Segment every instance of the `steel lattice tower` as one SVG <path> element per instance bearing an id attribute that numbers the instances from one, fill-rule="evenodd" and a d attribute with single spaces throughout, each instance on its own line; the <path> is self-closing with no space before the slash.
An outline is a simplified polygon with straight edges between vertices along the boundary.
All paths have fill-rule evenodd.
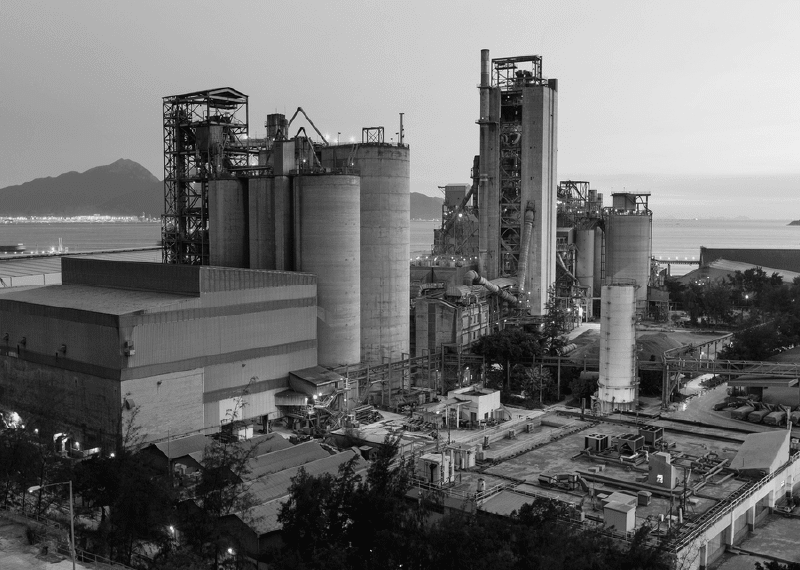
<path id="1" fill-rule="evenodd" d="M 165 210 L 162 220 L 163 262 L 178 264 L 207 265 L 209 261 L 208 212 L 208 181 L 233 168 L 247 166 L 249 153 L 246 144 L 248 129 L 248 97 L 232 88 L 219 88 L 210 90 L 165 97 L 163 101 L 164 172 Z"/>

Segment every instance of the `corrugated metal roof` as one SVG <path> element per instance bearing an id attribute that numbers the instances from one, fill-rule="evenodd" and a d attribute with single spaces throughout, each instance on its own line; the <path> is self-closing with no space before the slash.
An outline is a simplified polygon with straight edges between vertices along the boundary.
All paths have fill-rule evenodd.
<path id="1" fill-rule="evenodd" d="M 3 296 L 3 300 L 16 301 L 58 308 L 72 309 L 104 314 L 121 315 L 167 307 L 178 309 L 181 304 L 193 301 L 194 297 L 149 291 L 125 290 L 79 285 L 60 285 L 58 286 L 37 287 L 19 291 L 14 291 Z"/>
<path id="2" fill-rule="evenodd" d="M 334 382 L 342 381 L 343 377 L 336 373 L 328 370 L 320 366 L 316 366 L 290 372 L 290 375 L 299 378 L 316 386 L 320 386 Z"/>
<path id="3" fill-rule="evenodd" d="M 356 471 L 366 467 L 366 462 L 356 451 L 348 450 L 341 453 L 314 461 L 301 466 L 288 469 L 253 480 L 249 486 L 249 490 L 253 495 L 257 503 L 264 503 L 288 495 L 292 477 L 297 475 L 300 468 L 304 468 L 309 475 L 320 475 L 324 473 L 337 474 L 340 465 L 356 457 Z"/>
<path id="4" fill-rule="evenodd" d="M 276 473 L 283 470 L 306 464 L 319 459 L 327 458 L 331 455 L 315 441 L 308 441 L 288 448 L 264 454 L 254 458 L 248 463 L 251 470 L 250 477 L 256 479 L 270 473 Z"/>
<path id="5" fill-rule="evenodd" d="M 783 269 L 778 269 L 764 265 L 757 265 L 749 263 L 724 259 L 718 259 L 676 279 L 680 282 L 686 284 L 698 279 L 708 279 L 715 281 L 726 278 L 728 274 L 732 274 L 738 271 L 742 272 L 759 266 L 768 276 L 777 273 L 782 277 L 784 283 L 791 283 L 796 277 L 800 277 L 800 273 L 793 272 Z"/>
<path id="6" fill-rule="evenodd" d="M 197 434 L 191 436 L 174 439 L 172 439 L 167 442 L 163 442 L 152 444 L 166 456 L 170 459 L 173 459 L 203 451 L 208 441 L 205 435 L 201 434 Z"/>
<path id="7" fill-rule="evenodd" d="M 252 457 L 255 457 L 279 450 L 293 447 L 293 444 L 287 439 L 276 433 L 271 433 L 257 436 L 243 442 L 242 445 L 249 446 L 248 449 L 256 448 L 252 452 Z"/>
<path id="8" fill-rule="evenodd" d="M 278 517 L 281 507 L 286 500 L 285 496 L 256 506 L 251 509 L 248 514 L 254 522 L 249 525 L 257 534 L 261 535 L 279 530 L 283 527 L 278 521 Z M 240 520 L 243 518 L 239 516 Z"/>

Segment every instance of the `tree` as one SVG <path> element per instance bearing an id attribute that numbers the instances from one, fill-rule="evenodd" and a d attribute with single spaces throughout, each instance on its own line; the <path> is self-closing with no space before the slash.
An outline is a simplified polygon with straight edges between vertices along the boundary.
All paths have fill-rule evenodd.
<path id="1" fill-rule="evenodd" d="M 584 399 L 585 399 L 588 405 L 589 399 L 598 390 L 598 380 L 595 374 L 582 374 L 572 380 L 569 385 L 573 397 L 579 402 Z"/>
<path id="2" fill-rule="evenodd" d="M 199 481 L 194 490 L 194 498 L 178 505 L 179 527 L 187 544 L 207 559 L 213 560 L 216 568 L 223 552 L 230 548 L 241 549 L 239 538 L 230 532 L 230 527 L 221 518 L 234 513 L 250 525 L 256 522 L 249 512 L 256 504 L 256 498 L 249 490 L 248 477 L 251 473 L 250 462 L 258 448 L 240 440 L 229 430 L 224 429 L 210 440 L 203 453 Z M 243 391 L 242 396 L 235 399 L 235 406 L 227 412 L 226 425 L 235 425 L 239 420 L 244 405 L 243 398 L 250 386 Z M 251 377 L 251 384 L 257 379 Z"/>
<path id="3" fill-rule="evenodd" d="M 135 420 L 139 410 L 135 407 L 123 427 L 123 439 L 114 454 L 105 457 L 95 456 L 76 464 L 71 476 L 75 490 L 90 506 L 81 513 L 85 516 L 94 516 L 99 509 L 100 521 L 95 535 L 105 547 L 105 555 L 130 565 L 132 557 L 138 548 L 146 545 L 160 549 L 168 548 L 172 538 L 169 528 L 173 517 L 172 507 L 175 497 L 169 481 L 159 473 L 154 473 L 140 455 L 143 439 Z"/>

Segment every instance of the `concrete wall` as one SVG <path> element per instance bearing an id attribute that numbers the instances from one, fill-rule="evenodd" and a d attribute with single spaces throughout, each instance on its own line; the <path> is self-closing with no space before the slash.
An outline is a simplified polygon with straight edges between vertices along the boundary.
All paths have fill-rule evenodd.
<path id="1" fill-rule="evenodd" d="M 203 369 L 192 370 L 124 381 L 120 385 L 123 428 L 132 420 L 138 428 L 138 434 L 145 442 L 169 435 L 181 434 L 203 428 Z M 124 405 L 125 401 L 129 401 L 130 409 Z"/>
<path id="2" fill-rule="evenodd" d="M 54 359 L 49 363 L 27 361 L 0 350 L 0 405 L 12 411 L 16 411 L 27 421 L 34 419 L 35 425 L 42 426 L 43 433 L 61 431 L 64 426 L 86 445 L 102 444 L 112 445 L 120 426 L 120 383 L 88 374 L 70 371 L 59 367 Z"/>

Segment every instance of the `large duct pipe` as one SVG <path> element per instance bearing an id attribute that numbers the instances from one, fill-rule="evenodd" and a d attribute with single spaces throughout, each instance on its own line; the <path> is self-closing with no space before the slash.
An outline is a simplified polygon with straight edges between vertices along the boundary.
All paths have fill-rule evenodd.
<path id="1" fill-rule="evenodd" d="M 508 303 L 517 304 L 517 298 L 490 281 L 481 276 L 475 270 L 469 270 L 464 276 L 464 283 L 467 285 L 479 285 L 484 287 L 491 293 L 497 295 L 502 299 Z"/>
<path id="2" fill-rule="evenodd" d="M 530 243 L 535 215 L 533 203 L 527 202 L 524 218 L 524 223 L 521 248 L 518 269 L 519 291 L 519 300 L 522 304 L 525 293 L 527 278 L 528 260 L 530 248 Z"/>

